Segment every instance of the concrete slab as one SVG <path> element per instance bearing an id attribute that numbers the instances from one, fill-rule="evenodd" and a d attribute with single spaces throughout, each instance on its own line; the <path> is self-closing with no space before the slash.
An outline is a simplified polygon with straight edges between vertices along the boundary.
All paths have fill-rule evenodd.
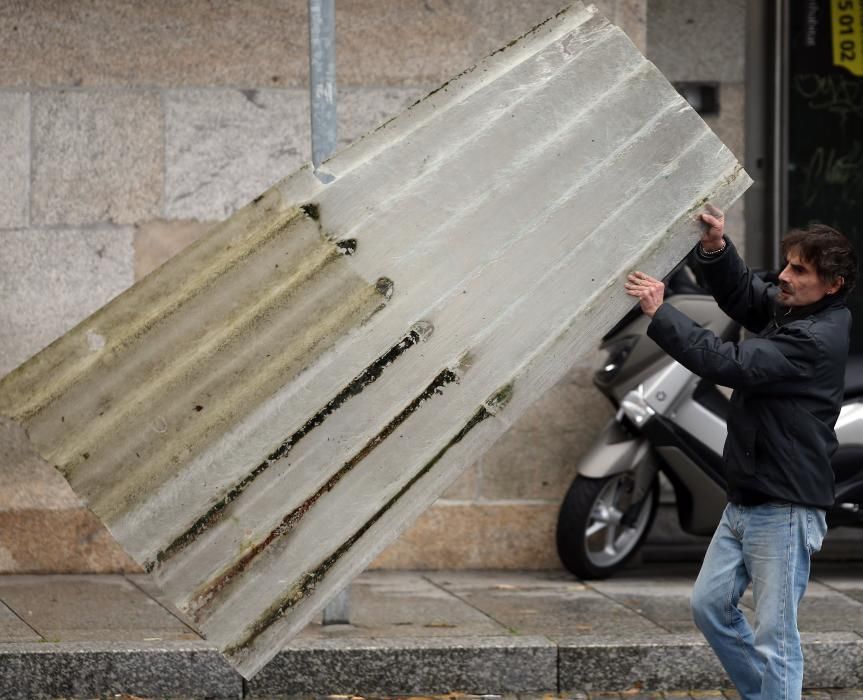
<path id="1" fill-rule="evenodd" d="M 339 87 L 337 97 L 338 124 L 337 133 L 338 141 L 337 150 L 341 150 L 395 116 L 437 87 L 436 82 L 424 87 L 385 88 L 365 87 Z"/>
<path id="2" fill-rule="evenodd" d="M 295 639 L 248 683 L 248 694 L 252 697 L 287 694 L 392 695 L 444 693 L 455 691 L 480 694 L 496 694 L 554 690 L 557 686 L 557 647 L 543 637 L 520 637 L 506 636 L 474 638 L 468 644 L 464 638 L 409 638 L 393 640 L 349 639 L 339 640 Z"/>
<path id="3" fill-rule="evenodd" d="M 243 680 L 216 650 L 202 642 L 141 642 L 136 644 L 95 642 L 69 642 L 65 643 L 22 643 L 0 644 L 0 665 L 3 681 L 0 685 L 0 700 L 30 700 L 34 698 L 77 698 L 130 696 L 139 697 L 238 698 L 243 696 Z"/>
<path id="4" fill-rule="evenodd" d="M 427 507 L 603 334 L 632 304 L 621 283 L 633 267 L 661 275 L 676 263 L 701 235 L 697 212 L 706 199 L 727 208 L 751 182 L 731 154 L 621 31 L 578 3 L 543 23 L 332 159 L 316 175 L 305 167 L 264 194 L 3 381 L 0 390 L 1 429 L 26 432 L 36 453 L 58 468 L 133 557 L 154 573 L 168 596 L 249 677 Z M 593 592 L 614 612 L 638 616 Z"/>
<path id="5" fill-rule="evenodd" d="M 375 572 L 362 574 L 350 586 L 351 625 L 321 625 L 318 620 L 308 625 L 299 636 L 333 639 L 351 637 L 390 639 L 409 637 L 501 636 L 507 634 L 507 629 L 453 594 L 445 591 L 418 573 L 406 572 Z"/>
<path id="6" fill-rule="evenodd" d="M 501 572 L 471 572 L 429 573 L 428 578 L 488 615 L 515 634 L 543 634 L 554 640 L 570 637 L 612 634 L 641 638 L 664 634 L 668 631 L 653 623 L 644 616 L 560 572 L 532 574 Z"/>
<path id="7" fill-rule="evenodd" d="M 40 641 L 42 637 L 7 606 L 0 601 L 0 643 L 15 642 Z"/>
<path id="8" fill-rule="evenodd" d="M 594 369 L 592 365 L 568 373 L 566 380 L 557 384 L 538 401 L 482 458 L 482 477 L 479 490 L 483 498 L 492 501 L 511 501 L 519 499 L 546 500 L 557 506 L 575 476 L 574 468 L 578 463 L 578 455 L 584 451 L 586 445 L 592 445 L 600 431 L 613 414 L 610 404 L 592 384 Z M 503 563 L 500 568 L 511 568 Z"/>
<path id="9" fill-rule="evenodd" d="M 44 577 L 35 576 L 7 576 L 0 578 L 0 600 L 48 641 L 159 641 L 200 639 L 198 635 L 129 581 L 121 576 L 86 576 Z"/>

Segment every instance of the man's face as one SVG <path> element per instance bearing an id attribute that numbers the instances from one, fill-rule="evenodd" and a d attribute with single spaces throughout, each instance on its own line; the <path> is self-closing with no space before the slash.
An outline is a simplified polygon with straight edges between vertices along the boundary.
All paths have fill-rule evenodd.
<path id="1" fill-rule="evenodd" d="M 813 264 L 800 258 L 798 249 L 794 248 L 788 251 L 786 266 L 779 275 L 779 283 L 780 291 L 777 298 L 779 302 L 785 306 L 792 307 L 805 306 L 820 301 L 827 293 L 835 293 L 842 284 L 839 280 L 829 284 L 820 278 Z"/>

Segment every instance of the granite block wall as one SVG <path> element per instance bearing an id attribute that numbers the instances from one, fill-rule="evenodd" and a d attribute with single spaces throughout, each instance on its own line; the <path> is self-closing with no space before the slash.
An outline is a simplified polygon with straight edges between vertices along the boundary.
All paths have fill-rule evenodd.
<path id="1" fill-rule="evenodd" d="M 305 0 L 143 1 L 44 0 L 37 3 L 0 1 L 0 250 L 0 374 L 8 372 L 310 157 L 307 82 L 307 21 Z M 589 360 L 580 365 L 478 463 L 470 466 L 445 495 L 374 564 L 379 567 L 448 568 L 553 568 L 559 566 L 552 540 L 557 509 L 578 461 L 611 411 L 591 385 Z M 559 9 L 565 0 L 337 0 L 339 144 L 345 146 L 455 74 Z M 740 156 L 743 150 L 742 0 L 727 3 L 675 0 L 605 0 L 595 3 L 673 78 L 719 80 L 723 110 L 710 123 Z M 23 456 L 0 444 L 0 479 L 6 494 L 0 504 L 0 572 L 135 570 L 135 565 L 113 546 L 107 534 L 53 476 L 23 467 Z"/>

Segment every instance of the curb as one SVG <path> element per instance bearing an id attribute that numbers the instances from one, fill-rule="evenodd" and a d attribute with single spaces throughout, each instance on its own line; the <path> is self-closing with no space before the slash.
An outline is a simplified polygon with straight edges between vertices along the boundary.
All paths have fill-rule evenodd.
<path id="1" fill-rule="evenodd" d="M 655 690 L 678 688 L 704 690 L 732 686 L 717 658 L 704 640 L 696 635 L 669 635 L 660 639 L 623 642 L 618 638 L 587 638 L 562 640 L 559 645 L 559 690 L 563 692 L 581 690 L 623 691 L 632 689 Z M 858 688 L 863 680 L 863 639 L 853 633 L 802 634 L 804 658 L 804 688 Z"/>
<path id="2" fill-rule="evenodd" d="M 292 694 L 329 695 L 333 694 L 382 695 L 437 694 L 458 691 L 473 694 L 497 694 L 556 690 L 558 683 L 558 650 L 556 644 L 541 636 L 467 638 L 463 637 L 409 638 L 394 641 L 380 639 L 296 640 L 278 654 L 248 685 L 249 696 Z"/>
<path id="3" fill-rule="evenodd" d="M 570 693 L 580 691 L 668 690 L 673 689 L 709 690 L 731 685 L 708 645 L 697 635 L 669 635 L 660 639 L 571 638 L 555 643 L 542 636 L 504 637 L 456 637 L 388 639 L 300 639 L 283 649 L 259 674 L 246 683 L 207 642 L 117 643 L 9 643 L 0 645 L 0 700 L 23 700 L 31 698 L 92 697 L 123 693 L 146 697 L 187 697 L 232 698 L 286 695 L 440 695 L 456 691 L 476 695 L 500 695 L 516 693 Z M 803 634 L 806 667 L 804 685 L 808 688 L 856 688 L 863 685 L 863 639 L 853 633 Z"/>
<path id="4" fill-rule="evenodd" d="M 0 644 L 0 699 L 5 700 L 29 700 L 33 698 L 77 697 L 97 697 L 122 693 L 147 697 L 184 696 L 223 698 L 241 698 L 244 692 L 243 681 L 216 649 L 204 642 L 127 643 L 67 642 L 49 643 L 37 642 Z"/>

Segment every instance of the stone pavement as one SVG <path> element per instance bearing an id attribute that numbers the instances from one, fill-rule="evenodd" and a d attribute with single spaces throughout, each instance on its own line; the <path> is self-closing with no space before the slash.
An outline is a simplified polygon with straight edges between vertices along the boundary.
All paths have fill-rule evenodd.
<path id="1" fill-rule="evenodd" d="M 727 679 L 690 621 L 687 598 L 698 567 L 694 564 L 643 565 L 603 582 L 581 582 L 562 572 L 368 572 L 351 586 L 352 625 L 325 626 L 313 622 L 252 680 L 245 682 L 186 622 L 160 602 L 158 594 L 145 576 L 0 576 L 0 698 L 87 697 L 128 694 L 141 697 L 320 697 L 330 694 L 378 696 L 461 693 L 527 698 L 726 697 Z M 863 563 L 822 562 L 814 567 L 812 584 L 799 612 L 807 662 L 806 683 L 811 698 L 862 699 L 863 659 Z M 751 597 L 746 596 L 745 612 L 751 615 Z"/>

